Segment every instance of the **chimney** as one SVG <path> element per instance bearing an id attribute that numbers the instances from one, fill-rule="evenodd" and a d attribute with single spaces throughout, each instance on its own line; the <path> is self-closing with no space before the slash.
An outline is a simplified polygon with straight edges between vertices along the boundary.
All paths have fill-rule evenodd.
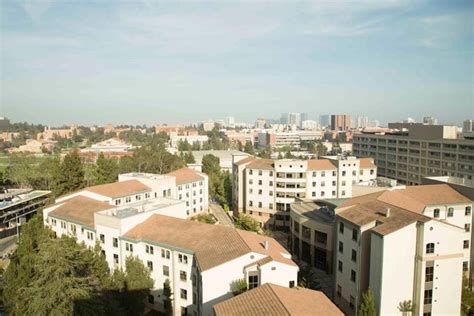
<path id="1" fill-rule="evenodd" d="M 267 240 L 266 239 L 263 243 L 263 246 L 265 250 L 268 250 L 269 246 L 269 244 Z"/>
<path id="2" fill-rule="evenodd" d="M 386 218 L 390 217 L 390 213 L 391 209 L 390 208 L 386 208 L 385 213 L 385 217 L 388 217 Z"/>

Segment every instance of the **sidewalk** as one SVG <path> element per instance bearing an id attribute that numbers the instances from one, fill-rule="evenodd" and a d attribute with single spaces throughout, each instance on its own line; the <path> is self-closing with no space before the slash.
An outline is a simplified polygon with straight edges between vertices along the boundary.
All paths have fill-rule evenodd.
<path id="1" fill-rule="evenodd" d="M 222 208 L 220 205 L 214 204 L 210 204 L 209 207 L 210 213 L 214 215 L 217 219 L 219 223 L 219 224 L 232 227 L 234 226 L 232 221 L 231 219 Z"/>

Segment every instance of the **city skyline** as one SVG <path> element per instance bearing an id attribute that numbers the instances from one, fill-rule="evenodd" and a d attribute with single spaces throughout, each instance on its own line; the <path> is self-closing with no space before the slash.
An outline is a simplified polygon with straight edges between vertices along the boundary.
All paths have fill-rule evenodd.
<path id="1" fill-rule="evenodd" d="M 442 122 L 460 125 L 463 120 L 474 116 L 472 69 L 472 1 L 429 1 L 349 2 L 279 3 L 173 4 L 157 2 L 128 2 L 87 3 L 55 1 L 22 2 L 2 1 L 1 113 L 13 120 L 56 125 L 71 123 L 87 124 L 124 123 L 137 124 L 184 123 L 234 116 L 236 120 L 249 122 L 259 117 L 277 119 L 282 112 L 306 112 L 311 115 L 347 113 L 353 116 L 363 115 L 380 120 L 382 124 L 411 117 L 435 116 Z"/>

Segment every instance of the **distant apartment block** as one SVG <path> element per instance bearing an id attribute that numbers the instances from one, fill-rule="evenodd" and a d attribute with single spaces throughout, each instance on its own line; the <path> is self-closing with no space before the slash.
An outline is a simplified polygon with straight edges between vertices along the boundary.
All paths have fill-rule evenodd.
<path id="1" fill-rule="evenodd" d="M 233 172 L 233 208 L 236 214 L 242 213 L 251 215 L 263 225 L 275 229 L 288 229 L 290 204 L 299 198 L 339 198 L 352 196 L 352 184 L 370 180 L 375 178 L 377 174 L 377 168 L 371 159 L 358 159 L 354 157 L 345 157 L 330 156 L 315 160 L 293 160 L 285 159 L 277 160 L 249 157 L 234 163 Z"/>
<path id="2" fill-rule="evenodd" d="M 399 315 L 398 304 L 403 301 L 411 300 L 414 308 L 413 315 L 459 315 L 463 272 L 469 269 L 472 216 L 472 201 L 452 189 L 447 185 L 424 186 L 408 187 L 404 190 L 383 191 L 346 200 L 336 208 L 335 257 L 335 283 L 334 302 L 348 315 L 356 315 L 364 293 L 369 288 L 373 291 L 378 315 Z"/>
<path id="3" fill-rule="evenodd" d="M 79 130 L 77 125 L 71 125 L 70 127 L 66 128 L 55 128 L 45 127 L 43 132 L 37 134 L 37 139 L 38 141 L 45 140 L 53 140 L 55 136 L 56 137 L 64 138 L 69 139 L 73 137 L 75 133 L 80 133 L 80 130 Z"/>
<path id="4" fill-rule="evenodd" d="M 205 143 L 207 143 L 209 139 L 207 135 L 175 135 L 177 136 L 172 136 L 170 137 L 170 141 L 171 147 L 176 148 L 177 148 L 180 142 L 188 142 L 191 146 L 195 143 L 197 143 L 201 146 Z"/>
<path id="5" fill-rule="evenodd" d="M 465 178 L 469 180 L 473 179 L 474 173 L 474 142 L 470 139 L 457 138 L 457 128 L 453 126 L 433 125 L 425 125 L 418 123 L 391 123 L 389 131 L 377 133 L 364 132 L 353 136 L 353 155 L 360 157 L 370 157 L 375 159 L 379 175 L 395 179 L 404 184 L 420 184 L 423 177 L 440 176 L 451 176 Z"/>
<path id="6" fill-rule="evenodd" d="M 254 144 L 255 140 L 255 136 L 253 133 L 239 132 L 234 131 L 230 130 L 226 130 L 224 133 L 226 138 L 229 140 L 229 143 L 237 144 L 240 143 L 243 147 L 248 142 Z"/>
<path id="7" fill-rule="evenodd" d="M 463 123 L 462 136 L 463 138 L 468 139 L 474 140 L 474 120 L 465 120 Z"/>
<path id="8" fill-rule="evenodd" d="M 318 130 L 299 130 L 297 131 L 283 131 L 285 132 L 267 131 L 258 133 L 258 145 L 263 148 L 266 147 L 278 148 L 287 147 L 297 149 L 301 147 L 301 141 L 316 141 L 322 139 L 323 132 Z"/>
<path id="9" fill-rule="evenodd" d="M 331 115 L 331 130 L 338 131 L 345 131 L 351 128 L 352 126 L 352 119 L 350 115 Z"/>
<path id="10" fill-rule="evenodd" d="M 298 268 L 287 251 L 272 238 L 258 235 L 254 233 L 223 226 L 206 224 L 188 220 L 194 213 L 187 208 L 188 192 L 190 200 L 198 196 L 197 192 L 203 187 L 207 188 L 207 180 L 200 174 L 182 170 L 165 176 L 146 174 L 131 174 L 121 175 L 120 181 L 116 183 L 92 187 L 57 199 L 54 205 L 43 210 L 44 224 L 51 228 L 57 236 L 67 235 L 76 237 L 78 242 L 84 242 L 86 246 L 93 247 L 98 240 L 110 269 L 123 268 L 127 256 L 137 256 L 150 271 L 154 284 L 147 301 L 148 306 L 163 313 L 169 307 L 172 300 L 173 315 L 212 315 L 212 305 L 232 297 L 232 286 L 236 281 L 244 279 L 250 289 L 269 282 L 285 287 L 292 287 L 296 285 Z M 172 298 L 166 296 L 165 287 L 166 282 L 173 294 Z M 174 194 L 183 200 L 174 198 Z"/>

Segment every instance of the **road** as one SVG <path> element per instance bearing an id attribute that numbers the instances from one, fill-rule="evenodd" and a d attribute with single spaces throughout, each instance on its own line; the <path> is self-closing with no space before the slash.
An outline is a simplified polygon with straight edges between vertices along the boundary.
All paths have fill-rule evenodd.
<path id="1" fill-rule="evenodd" d="M 6 238 L 5 238 L 1 241 L 0 242 L 0 256 L 2 256 L 8 252 L 14 249 L 14 245 L 16 244 L 16 236 L 11 236 Z"/>
<path id="2" fill-rule="evenodd" d="M 221 225 L 229 226 L 233 227 L 234 226 L 232 221 L 231 219 L 226 213 L 220 205 L 215 204 L 211 203 L 209 207 L 210 211 L 210 213 L 214 215 L 217 219 Z"/>

